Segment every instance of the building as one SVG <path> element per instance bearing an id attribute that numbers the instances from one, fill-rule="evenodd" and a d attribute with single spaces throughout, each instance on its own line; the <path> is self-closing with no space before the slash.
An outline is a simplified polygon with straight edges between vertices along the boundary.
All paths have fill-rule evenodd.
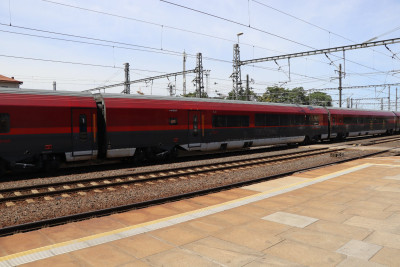
<path id="1" fill-rule="evenodd" d="M 14 77 L 11 77 L 11 78 L 1 75 L 0 76 L 0 91 L 2 87 L 3 88 L 18 88 L 21 86 L 19 85 L 23 83 L 22 81 L 15 80 Z"/>

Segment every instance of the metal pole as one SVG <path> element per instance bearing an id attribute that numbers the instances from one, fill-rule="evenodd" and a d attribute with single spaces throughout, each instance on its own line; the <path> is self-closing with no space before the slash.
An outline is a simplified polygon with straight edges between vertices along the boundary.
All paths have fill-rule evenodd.
<path id="1" fill-rule="evenodd" d="M 391 95 L 389 94 L 391 94 L 390 90 L 390 86 L 388 86 L 388 111 L 390 111 L 391 107 L 390 103 L 391 99 Z"/>
<path id="2" fill-rule="evenodd" d="M 381 110 L 383 110 L 383 98 L 381 98 Z"/>
<path id="3" fill-rule="evenodd" d="M 339 107 L 342 107 L 342 71 L 341 64 L 339 64 Z"/>
<path id="4" fill-rule="evenodd" d="M 186 68 L 186 54 L 184 50 L 183 55 L 183 95 L 186 95 L 186 72 L 185 74 Z"/>
<path id="5" fill-rule="evenodd" d="M 124 66 L 125 64 L 125 75 L 124 92 L 126 94 L 130 94 L 130 84 L 129 67 L 129 63 L 125 63 Z"/>
<path id="6" fill-rule="evenodd" d="M 397 105 L 398 101 L 398 90 L 396 86 L 396 94 L 395 107 L 395 111 L 397 111 L 398 103 Z"/>
<path id="7" fill-rule="evenodd" d="M 246 100 L 249 101 L 250 99 L 250 95 L 249 80 L 249 76 L 247 73 L 246 78 Z"/>
<path id="8" fill-rule="evenodd" d="M 209 91 L 210 87 L 209 84 L 209 80 L 210 70 L 205 70 L 204 73 L 206 77 L 206 89 L 205 91 L 207 95 L 209 95 Z"/>
<path id="9" fill-rule="evenodd" d="M 353 108 L 353 99 L 351 97 L 351 108 Z"/>
<path id="10" fill-rule="evenodd" d="M 56 91 L 56 81 L 53 81 L 53 90 Z"/>

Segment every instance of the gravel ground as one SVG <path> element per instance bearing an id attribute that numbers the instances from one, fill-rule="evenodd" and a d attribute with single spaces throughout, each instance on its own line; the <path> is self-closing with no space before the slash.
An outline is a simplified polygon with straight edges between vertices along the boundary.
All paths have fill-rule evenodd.
<path id="1" fill-rule="evenodd" d="M 237 156 L 228 156 L 221 158 L 214 158 L 202 160 L 196 160 L 197 157 L 193 156 L 193 160 L 184 162 L 163 164 L 140 167 L 127 167 L 119 169 L 96 171 L 89 171 L 82 173 L 78 173 L 62 175 L 52 177 L 48 177 L 43 173 L 41 177 L 39 173 L 37 178 L 26 179 L 22 173 L 21 178 L 16 177 L 11 181 L 5 181 L 0 183 L 0 189 L 12 188 L 25 186 L 45 184 L 51 182 L 75 181 L 100 177 L 104 177 L 128 174 L 134 174 L 140 172 L 166 170 L 175 168 L 196 166 L 202 164 L 217 163 L 215 164 L 234 160 L 249 159 L 268 156 L 284 155 L 288 153 L 299 152 L 304 152 L 314 148 L 311 146 L 303 146 L 297 148 L 297 147 L 275 151 L 269 151 L 251 154 L 245 154 Z"/>
<path id="2" fill-rule="evenodd" d="M 48 201 L 42 200 L 33 203 L 0 208 L 0 227 L 3 227 L 78 213 L 140 202 L 156 198 L 171 196 L 180 194 L 184 192 L 190 192 L 238 182 L 250 180 L 289 171 L 293 171 L 307 167 L 316 167 L 322 164 L 331 163 L 343 159 L 362 155 L 367 153 L 359 150 L 350 150 L 344 152 L 344 158 L 339 158 L 330 157 L 329 153 L 321 156 L 290 161 L 284 164 L 270 165 L 243 170 L 216 174 L 183 180 L 170 181 L 162 183 L 157 183 L 149 185 L 135 186 L 133 185 L 126 189 L 120 188 L 114 191 L 103 190 L 103 193 L 88 192 L 87 196 L 72 195 L 68 198 L 61 198 Z M 114 175 L 134 171 L 134 172 L 150 170 L 164 169 L 166 166 L 152 166 L 141 168 L 132 168 L 95 173 L 80 174 L 79 179 L 87 177 Z M 176 164 L 170 164 L 169 168 L 198 165 L 200 161 Z M 39 179 L 34 180 L 18 181 L 18 183 L 24 183 L 28 184 L 33 183 L 48 182 L 49 178 Z M 72 177 L 66 176 L 57 177 L 52 180 L 57 181 L 68 179 L 78 179 L 76 175 Z M 233 157 L 239 159 L 247 159 L 261 156 L 260 154 Z M 288 153 L 288 149 L 282 153 L 281 151 L 267 154 L 283 154 Z M 213 162 L 223 162 L 228 159 L 214 159 Z M 211 162 L 209 160 L 200 163 Z M 300 149 L 307 149 L 305 146 Z"/>

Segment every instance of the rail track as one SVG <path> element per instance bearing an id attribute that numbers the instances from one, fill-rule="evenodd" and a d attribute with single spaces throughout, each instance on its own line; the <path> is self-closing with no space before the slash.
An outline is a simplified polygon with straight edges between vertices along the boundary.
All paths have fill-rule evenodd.
<path id="1" fill-rule="evenodd" d="M 396 135 L 398 136 L 387 136 L 381 137 L 383 136 L 375 137 L 371 137 L 367 138 L 363 137 L 355 137 L 351 139 L 345 139 L 344 142 L 334 142 L 332 147 L 336 147 L 346 145 L 351 145 L 368 146 L 377 144 L 393 142 L 398 141 L 400 141 L 400 136 Z"/>
<path id="2" fill-rule="evenodd" d="M 16 201 L 24 201 L 30 203 L 41 197 L 45 200 L 51 200 L 56 197 L 69 197 L 73 194 L 79 194 L 83 196 L 89 191 L 93 191 L 99 193 L 103 192 L 102 190 L 114 191 L 120 186 L 126 188 L 130 186 L 139 186 L 143 184 L 151 184 L 156 182 L 171 181 L 179 179 L 190 179 L 210 174 L 220 173 L 273 164 L 279 164 L 301 158 L 317 156 L 328 153 L 332 153 L 344 150 L 343 148 L 332 149 L 324 148 L 319 148 L 283 155 L 258 157 L 246 160 L 233 160 L 221 163 L 203 164 L 194 166 L 169 169 L 153 172 L 155 171 L 140 172 L 129 174 L 72 181 L 61 182 L 10 188 L 0 190 L 0 205 L 4 204 L 7 206 L 14 206 Z"/>
<path id="3" fill-rule="evenodd" d="M 400 141 L 400 137 L 398 136 L 392 136 L 394 137 L 386 138 L 385 140 L 385 138 L 381 140 L 380 139 L 376 140 L 366 140 L 366 142 L 360 144 L 364 146 L 369 145 L 373 145 L 377 144 L 393 142 L 398 141 Z"/>
<path id="4" fill-rule="evenodd" d="M 62 198 L 71 197 L 74 193 L 83 196 L 92 191 L 96 193 L 101 193 L 104 191 L 111 191 L 118 190 L 118 187 L 128 188 L 130 186 L 139 186 L 143 184 L 151 184 L 157 182 L 174 181 L 178 179 L 191 179 L 206 175 L 227 172 L 249 168 L 273 164 L 279 164 L 306 157 L 311 157 L 329 153 L 334 157 L 341 156 L 344 154 L 338 152 L 347 149 L 342 147 L 339 148 L 331 147 L 331 149 L 325 148 L 320 148 L 290 153 L 284 155 L 256 157 L 248 160 L 233 160 L 221 163 L 204 164 L 188 167 L 184 167 L 155 171 L 140 172 L 128 174 L 80 180 L 48 183 L 37 185 L 0 189 L 0 205 L 13 206 L 18 202 L 24 202 L 31 203 L 41 199 L 46 200 L 52 200 L 55 198 Z M 369 146 L 384 143 L 400 141 L 400 137 L 393 136 L 363 142 L 355 141 L 345 143 L 345 145 L 354 145 Z"/>

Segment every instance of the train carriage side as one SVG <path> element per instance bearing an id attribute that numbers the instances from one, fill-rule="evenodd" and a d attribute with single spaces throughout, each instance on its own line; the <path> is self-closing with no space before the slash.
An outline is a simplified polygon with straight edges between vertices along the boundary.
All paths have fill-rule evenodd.
<path id="1" fill-rule="evenodd" d="M 400 112 L 394 111 L 393 113 L 395 116 L 395 132 L 398 133 L 400 132 Z"/>
<path id="2" fill-rule="evenodd" d="M 106 129 L 107 134 L 106 141 L 107 158 L 115 158 L 137 156 L 152 157 L 173 151 L 177 148 L 190 151 L 207 151 L 233 149 L 274 144 L 296 143 L 303 142 L 306 138 L 313 139 L 322 139 L 328 136 L 327 111 L 320 107 L 306 107 L 295 105 L 212 100 L 202 100 L 198 99 L 117 95 L 103 94 L 100 99 L 105 107 Z"/>
<path id="3" fill-rule="evenodd" d="M 196 107 L 201 111 L 202 115 L 203 125 L 199 126 L 202 130 L 201 142 L 197 144 L 189 143 L 180 145 L 187 150 L 199 150 L 203 151 L 245 148 L 253 146 L 260 146 L 278 144 L 298 143 L 303 142 L 307 137 L 309 140 L 316 139 L 320 139 L 323 135 L 326 139 L 328 135 L 327 119 L 328 113 L 325 109 L 318 107 L 306 107 L 295 105 L 231 101 L 199 101 Z"/>
<path id="4" fill-rule="evenodd" d="M 333 108 L 329 108 L 331 124 L 331 138 L 338 136 L 339 137 L 348 137 L 366 135 L 377 134 L 392 133 L 395 129 L 395 119 L 396 121 L 395 115 L 391 112 L 384 111 L 362 110 L 345 109 Z"/>
<path id="5" fill-rule="evenodd" d="M 152 158 L 158 155 L 162 155 L 173 150 L 181 143 L 187 143 L 188 135 L 188 116 L 186 102 L 178 101 L 169 98 L 145 97 L 130 95 L 124 95 L 104 94 L 97 97 L 98 104 L 101 100 L 104 107 L 105 127 L 106 133 L 105 140 L 106 158 L 121 158 L 134 156 Z M 198 123 L 200 118 L 196 118 Z"/>
<path id="6" fill-rule="evenodd" d="M 328 118 L 329 114 L 326 108 L 318 106 L 302 106 L 303 111 L 306 115 L 306 118 L 304 130 L 306 136 L 306 140 L 308 136 L 310 141 L 315 141 L 324 140 L 329 138 L 329 123 Z"/>
<path id="7" fill-rule="evenodd" d="M 2 168 L 7 167 L 57 167 L 60 161 L 71 161 L 95 158 L 97 153 L 96 144 L 96 117 L 96 105 L 92 96 L 88 94 L 69 92 L 59 92 L 39 90 L 1 90 L 0 95 L 0 159 Z"/>

